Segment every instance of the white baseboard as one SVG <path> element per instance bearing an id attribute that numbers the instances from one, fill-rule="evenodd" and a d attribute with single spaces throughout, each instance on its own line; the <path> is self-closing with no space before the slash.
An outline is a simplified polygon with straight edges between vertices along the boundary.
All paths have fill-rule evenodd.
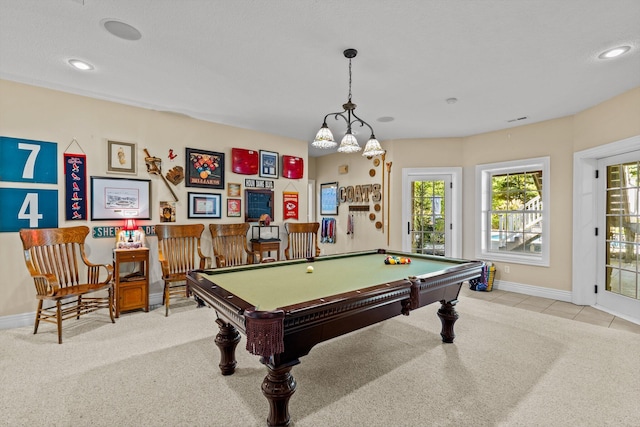
<path id="1" fill-rule="evenodd" d="M 28 312 L 30 313 L 25 313 L 0 317 L 0 329 L 9 329 L 27 326 L 33 326 L 35 319 L 35 312 Z"/>
<path id="2" fill-rule="evenodd" d="M 34 325 L 35 317 L 35 311 L 33 312 L 23 313 L 15 315 L 4 316 L 0 317 L 0 330 L 5 329 L 10 329 Z M 154 308 L 163 304 L 163 292 L 152 294 L 149 295 L 149 304 L 150 308 Z"/>
<path id="3" fill-rule="evenodd" d="M 553 289 L 517 283 L 500 280 L 495 280 L 493 287 L 500 290 L 545 298 L 567 302 L 571 302 L 572 292 Z"/>
<path id="4" fill-rule="evenodd" d="M 149 306 L 152 307 L 163 305 L 163 292 L 158 292 L 160 293 L 150 294 L 149 297 Z"/>

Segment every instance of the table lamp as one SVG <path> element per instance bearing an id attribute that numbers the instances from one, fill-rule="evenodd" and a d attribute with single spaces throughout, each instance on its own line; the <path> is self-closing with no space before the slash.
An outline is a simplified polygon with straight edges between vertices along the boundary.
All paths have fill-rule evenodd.
<path id="1" fill-rule="evenodd" d="M 125 222 L 124 226 L 124 230 L 129 232 L 129 237 L 128 242 L 131 243 L 133 242 L 133 232 L 138 228 L 134 219 L 126 219 Z"/>

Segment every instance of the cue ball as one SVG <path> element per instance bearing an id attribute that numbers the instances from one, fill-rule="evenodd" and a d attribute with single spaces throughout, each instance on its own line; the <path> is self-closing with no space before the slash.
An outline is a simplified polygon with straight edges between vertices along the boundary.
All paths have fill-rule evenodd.
<path id="1" fill-rule="evenodd" d="M 314 267 L 312 266 L 308 266 L 307 269 L 307 273 L 313 273 L 314 269 Z"/>

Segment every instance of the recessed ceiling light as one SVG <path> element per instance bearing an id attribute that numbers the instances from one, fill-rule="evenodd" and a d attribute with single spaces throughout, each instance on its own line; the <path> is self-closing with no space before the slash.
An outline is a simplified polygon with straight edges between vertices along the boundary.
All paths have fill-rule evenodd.
<path id="1" fill-rule="evenodd" d="M 95 69 L 92 65 L 84 61 L 76 59 L 71 59 L 67 62 L 75 68 L 82 71 L 87 71 Z"/>
<path id="2" fill-rule="evenodd" d="M 619 56 L 629 51 L 632 48 L 629 46 L 620 46 L 605 51 L 598 56 L 598 58 L 603 59 L 611 59 Z"/>
<path id="3" fill-rule="evenodd" d="M 378 122 L 390 122 L 395 120 L 394 117 L 386 116 L 384 116 L 377 119 Z"/>
<path id="4" fill-rule="evenodd" d="M 446 99 L 446 102 L 449 104 L 454 104 L 458 102 L 458 99 L 454 97 L 453 97 Z"/>
<path id="5" fill-rule="evenodd" d="M 134 41 L 141 39 L 141 33 L 137 29 L 130 25 L 120 21 L 112 19 L 105 19 L 100 22 L 106 30 L 113 35 L 119 38 L 127 40 Z"/>

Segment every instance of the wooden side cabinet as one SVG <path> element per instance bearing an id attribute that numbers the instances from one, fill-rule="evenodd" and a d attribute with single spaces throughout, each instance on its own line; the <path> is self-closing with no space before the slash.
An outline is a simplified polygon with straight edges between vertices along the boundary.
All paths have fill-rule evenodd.
<path id="1" fill-rule="evenodd" d="M 121 311 L 127 311 L 137 309 L 144 309 L 147 313 L 149 310 L 149 248 L 137 248 L 135 249 L 114 249 L 113 254 L 115 294 L 115 316 L 119 317 Z M 124 265 L 131 262 L 133 266 Z"/>
<path id="2" fill-rule="evenodd" d="M 280 240 L 278 239 L 261 240 L 255 239 L 251 239 L 252 251 L 251 262 L 255 264 L 255 254 L 260 254 L 259 259 L 262 259 L 262 255 L 264 252 L 268 252 L 268 256 L 271 257 L 271 251 L 275 251 L 277 260 L 280 261 Z"/>

